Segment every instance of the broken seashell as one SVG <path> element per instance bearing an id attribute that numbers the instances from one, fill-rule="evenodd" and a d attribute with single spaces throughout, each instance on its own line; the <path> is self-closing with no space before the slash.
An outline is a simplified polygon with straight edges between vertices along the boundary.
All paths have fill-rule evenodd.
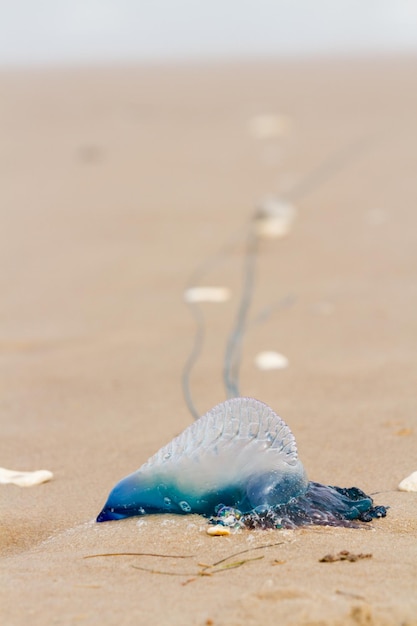
<path id="1" fill-rule="evenodd" d="M 28 487 L 46 482 L 53 478 L 53 473 L 47 470 L 27 471 L 19 471 L 9 470 L 5 468 L 0 468 L 0 484 L 13 484 L 22 487 Z"/>
<path id="2" fill-rule="evenodd" d="M 184 293 L 184 300 L 189 303 L 205 302 L 209 302 L 218 303 L 224 302 L 230 299 L 230 290 L 225 287 L 193 287 L 188 289 Z"/>
<path id="3" fill-rule="evenodd" d="M 255 363 L 258 369 L 266 371 L 266 370 L 283 369 L 287 368 L 289 364 L 288 358 L 284 356 L 284 355 L 274 351 L 264 351 L 257 354 L 255 358 Z"/>
<path id="4" fill-rule="evenodd" d="M 206 530 L 206 533 L 211 536 L 227 536 L 231 534 L 231 531 L 229 527 L 221 525 L 222 524 L 215 524 L 217 525 L 208 526 Z"/>
<path id="5" fill-rule="evenodd" d="M 399 483 L 398 488 L 400 491 L 411 492 L 417 492 L 417 471 L 415 471 L 408 476 Z"/>

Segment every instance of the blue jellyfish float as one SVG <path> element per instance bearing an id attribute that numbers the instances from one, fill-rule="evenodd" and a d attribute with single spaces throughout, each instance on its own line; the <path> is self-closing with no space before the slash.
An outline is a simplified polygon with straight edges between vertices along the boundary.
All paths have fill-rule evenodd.
<path id="1" fill-rule="evenodd" d="M 104 507 L 96 519 L 101 522 L 154 513 L 199 514 L 212 518 L 212 522 L 251 528 L 291 528 L 308 525 L 358 526 L 360 522 L 367 522 L 386 515 L 386 507 L 373 505 L 373 499 L 356 487 L 346 488 L 323 485 L 309 480 L 298 456 L 295 438 L 286 423 L 267 405 L 255 399 L 239 397 L 228 400 L 218 405 L 196 421 L 153 456 L 135 472 L 120 481 L 112 490 Z"/>

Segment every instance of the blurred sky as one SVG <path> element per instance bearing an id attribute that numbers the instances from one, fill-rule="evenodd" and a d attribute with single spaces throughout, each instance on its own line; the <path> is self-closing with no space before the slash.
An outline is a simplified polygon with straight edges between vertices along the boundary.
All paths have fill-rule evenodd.
<path id="1" fill-rule="evenodd" d="M 417 0 L 0 0 L 0 65 L 19 65 L 53 63 L 90 63 L 114 61 L 201 59 L 333 53 L 342 54 L 417 52 Z"/>

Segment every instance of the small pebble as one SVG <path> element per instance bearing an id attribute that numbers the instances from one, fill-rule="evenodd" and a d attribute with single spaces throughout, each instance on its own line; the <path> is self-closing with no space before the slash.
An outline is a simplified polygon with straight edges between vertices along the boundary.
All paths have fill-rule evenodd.
<path id="1" fill-rule="evenodd" d="M 255 364 L 260 370 L 267 371 L 265 370 L 283 369 L 287 368 L 289 364 L 288 358 L 282 354 L 272 351 L 264 351 L 257 354 L 255 358 Z"/>
<path id="2" fill-rule="evenodd" d="M 206 533 L 211 536 L 227 536 L 231 534 L 230 528 L 227 527 L 220 524 L 216 525 L 209 526 L 206 530 Z"/>
<path id="3" fill-rule="evenodd" d="M 255 217 L 255 226 L 257 234 L 261 237 L 275 238 L 287 236 L 292 228 L 297 212 L 295 207 L 289 203 L 274 197 L 268 197 L 261 202 Z"/>
<path id="4" fill-rule="evenodd" d="M 342 550 L 336 555 L 332 554 L 328 554 L 321 558 L 318 562 L 329 562 L 344 561 L 355 562 L 359 560 L 372 558 L 373 555 L 370 553 L 363 553 L 355 554 L 350 552 L 346 550 Z"/>
<path id="5" fill-rule="evenodd" d="M 13 484 L 22 487 L 28 487 L 46 482 L 53 478 L 53 473 L 47 470 L 27 471 L 19 471 L 9 470 L 5 468 L 0 468 L 0 484 Z"/>
<path id="6" fill-rule="evenodd" d="M 184 300 L 189 303 L 205 302 L 209 302 L 218 303 L 225 302 L 229 300 L 231 295 L 229 289 L 225 287 L 194 287 L 187 289 L 184 293 Z"/>
<path id="7" fill-rule="evenodd" d="M 399 483 L 398 488 L 400 491 L 411 492 L 417 492 L 417 471 L 415 471 Z"/>

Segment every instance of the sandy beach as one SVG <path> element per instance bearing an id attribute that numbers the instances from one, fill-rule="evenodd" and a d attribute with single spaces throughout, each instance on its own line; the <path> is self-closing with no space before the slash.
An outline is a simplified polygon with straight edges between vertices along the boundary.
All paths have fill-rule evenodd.
<path id="1" fill-rule="evenodd" d="M 96 624 L 179 626 L 333 625 L 417 625 L 417 493 L 398 492 L 398 483 L 417 468 L 417 177 L 417 59 L 376 59 L 296 61 L 206 65 L 4 71 L 0 76 L 0 385 L 1 467 L 19 470 L 51 469 L 53 481 L 29 488 L 0 484 L 0 619 L 5 626 Z M 196 327 L 182 296 L 194 273 L 203 264 L 201 284 L 228 287 L 232 296 L 228 302 L 204 304 L 206 339 L 190 380 L 193 399 L 200 415 L 226 398 L 222 375 L 225 347 L 241 297 L 245 229 L 263 198 L 291 196 L 298 213 L 287 237 L 260 240 L 250 318 L 242 349 L 240 392 L 267 402 L 290 425 L 309 478 L 326 484 L 359 487 L 390 508 L 387 517 L 358 529 L 318 527 L 287 531 L 240 531 L 225 538 L 206 535 L 207 521 L 200 516 L 152 516 L 102 524 L 94 521 L 115 482 L 134 470 L 193 421 L 181 390 L 181 374 L 192 347 Z M 288 368 L 263 372 L 253 364 L 257 353 L 271 349 L 288 357 Z M 324 555 L 342 551 L 373 556 L 355 561 L 319 562 Z M 230 556 L 227 563 L 248 562 L 201 577 L 202 564 L 211 565 Z M 124 552 L 177 556 L 130 556 L 83 558 L 88 555 Z"/>

